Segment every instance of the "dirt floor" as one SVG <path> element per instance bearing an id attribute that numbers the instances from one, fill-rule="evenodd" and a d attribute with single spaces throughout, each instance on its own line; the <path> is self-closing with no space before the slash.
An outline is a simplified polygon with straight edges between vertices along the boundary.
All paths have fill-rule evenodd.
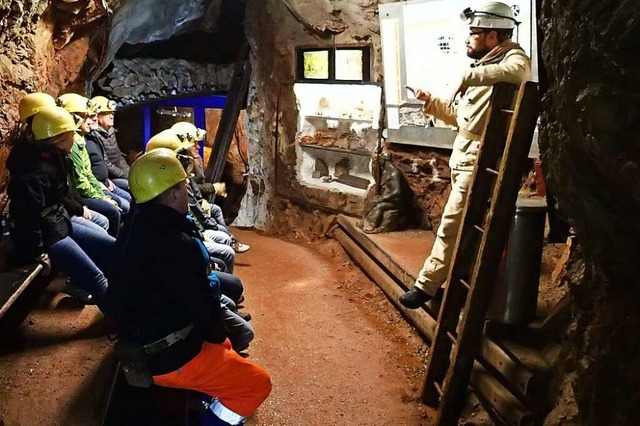
<path id="1" fill-rule="evenodd" d="M 259 235 L 250 231 L 236 231 L 237 238 L 252 245 L 251 251 L 237 257 L 236 273 L 244 280 L 246 291 L 245 310 L 252 312 L 256 338 L 250 348 L 250 358 L 262 365 L 270 372 L 274 384 L 273 393 L 248 424 L 257 425 L 427 425 L 427 420 L 421 410 L 418 399 L 427 351 L 427 345 L 406 323 L 381 292 L 349 259 L 336 242 L 328 240 L 310 243 L 292 243 Z M 6 336 L 0 356 L 0 425 L 99 425 L 113 363 L 110 347 L 99 312 L 94 308 L 72 309 L 59 294 L 49 293 L 13 336 Z"/>
<path id="2" fill-rule="evenodd" d="M 87 425 L 98 424 L 107 394 L 108 381 L 115 364 L 110 352 L 111 344 L 107 338 L 102 315 L 95 307 L 87 307 L 83 309 L 56 291 L 64 285 L 55 281 L 43 295 L 37 306 L 15 333 L 2 336 L 3 344 L 0 353 L 0 425 Z"/>

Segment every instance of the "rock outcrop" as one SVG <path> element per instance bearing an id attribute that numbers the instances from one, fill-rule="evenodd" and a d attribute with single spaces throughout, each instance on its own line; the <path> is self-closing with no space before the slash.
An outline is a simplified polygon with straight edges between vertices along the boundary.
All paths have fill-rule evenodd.
<path id="1" fill-rule="evenodd" d="M 602 2 L 591 0 L 576 2 L 544 0 L 542 12 L 544 39 L 543 59 L 549 78 L 549 88 L 544 98 L 540 144 L 545 174 L 565 213 L 570 217 L 576 233 L 581 256 L 573 256 L 570 268 L 573 272 L 570 280 L 574 319 L 563 368 L 564 380 L 559 381 L 559 401 L 566 401 L 567 411 L 573 418 L 556 409 L 546 424 L 621 425 L 640 425 L 640 339 L 637 334 L 640 327 L 640 263 L 637 258 L 637 246 L 640 239 L 640 190 L 637 183 L 640 176 L 640 154 L 638 136 L 640 128 L 640 62 L 637 57 L 640 29 L 640 10 L 635 3 L 626 1 Z"/>

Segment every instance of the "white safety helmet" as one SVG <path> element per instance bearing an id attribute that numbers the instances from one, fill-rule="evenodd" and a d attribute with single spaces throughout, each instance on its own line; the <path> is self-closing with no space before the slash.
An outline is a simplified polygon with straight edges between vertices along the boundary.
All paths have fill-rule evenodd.
<path id="1" fill-rule="evenodd" d="M 501 2 L 487 2 L 475 9 L 469 7 L 464 10 L 460 16 L 462 20 L 466 21 L 468 26 L 482 28 L 512 30 L 520 23 L 515 19 L 513 9 L 509 6 Z"/>

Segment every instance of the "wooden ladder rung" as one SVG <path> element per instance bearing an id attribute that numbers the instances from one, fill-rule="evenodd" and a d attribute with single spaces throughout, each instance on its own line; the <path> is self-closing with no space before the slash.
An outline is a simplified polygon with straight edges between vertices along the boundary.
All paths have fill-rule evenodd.
<path id="1" fill-rule="evenodd" d="M 434 381 L 433 384 L 436 391 L 439 395 L 441 398 L 443 395 L 443 393 L 441 385 L 437 382 Z"/>
<path id="2" fill-rule="evenodd" d="M 466 281 L 464 279 L 460 278 L 459 281 L 467 290 L 470 290 L 470 284 Z"/>

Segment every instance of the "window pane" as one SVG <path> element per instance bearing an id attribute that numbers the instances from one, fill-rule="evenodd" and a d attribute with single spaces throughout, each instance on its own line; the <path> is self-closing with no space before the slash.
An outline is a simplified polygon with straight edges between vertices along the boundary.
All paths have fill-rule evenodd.
<path id="1" fill-rule="evenodd" d="M 308 79 L 329 79 L 329 53 L 326 49 L 322 51 L 310 51 L 304 52 L 304 74 L 303 78 Z"/>
<path id="2" fill-rule="evenodd" d="M 363 51 L 360 49 L 352 50 L 344 49 L 340 49 L 336 51 L 335 61 L 336 71 L 336 80 L 354 80 L 363 81 Z"/>

